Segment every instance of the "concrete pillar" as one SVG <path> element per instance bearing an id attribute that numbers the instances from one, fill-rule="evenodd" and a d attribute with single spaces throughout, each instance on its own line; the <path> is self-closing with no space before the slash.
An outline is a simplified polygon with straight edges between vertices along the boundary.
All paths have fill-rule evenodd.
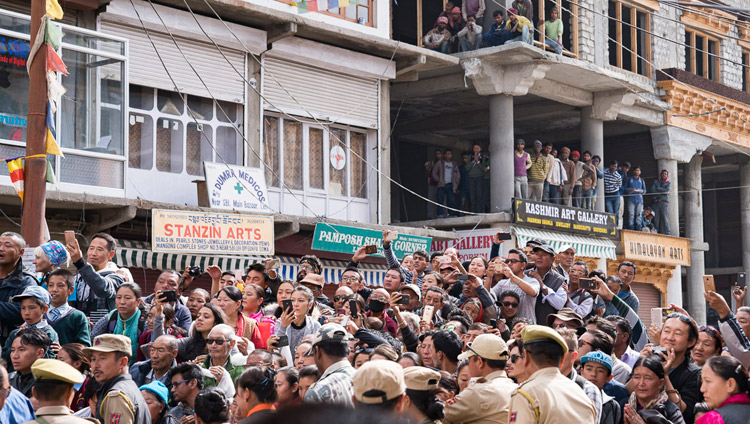
<path id="1" fill-rule="evenodd" d="M 740 157 L 740 196 L 742 243 L 742 247 L 743 269 L 747 276 L 750 269 L 750 160 L 746 157 Z M 745 305 L 750 307 L 750 295 L 745 298 Z"/>
<path id="2" fill-rule="evenodd" d="M 704 290 L 702 278 L 705 272 L 704 252 L 706 248 L 704 243 L 702 187 L 702 179 L 701 170 L 702 158 L 700 154 L 695 154 L 686 167 L 685 178 L 685 208 L 686 236 L 691 239 L 691 265 L 687 271 L 687 289 L 690 315 L 700 324 L 706 324 L 706 304 L 703 296 Z"/>
<path id="3" fill-rule="evenodd" d="M 672 304 L 679 305 L 683 305 L 682 286 L 681 266 L 676 266 L 673 272 L 672 276 L 667 282 L 666 305 Z"/>
<path id="4" fill-rule="evenodd" d="M 658 159 L 658 175 L 660 176 L 662 170 L 667 170 L 671 184 L 671 190 L 669 194 L 669 213 L 670 235 L 675 236 L 679 236 L 680 232 L 679 225 L 679 208 L 678 185 L 678 164 L 676 160 L 670 159 Z"/>
<path id="5" fill-rule="evenodd" d="M 392 174 L 391 169 L 391 143 L 390 130 L 391 126 L 390 113 L 390 82 L 386 80 L 381 81 L 380 98 L 380 124 L 378 132 L 379 141 L 378 145 L 380 149 L 377 153 L 378 163 L 377 165 L 381 171 L 378 189 L 378 201 L 376 214 L 377 218 L 376 222 L 380 225 L 386 225 L 391 223 L 391 183 L 388 177 Z"/>
<path id="6" fill-rule="evenodd" d="M 603 124 L 602 120 L 593 118 L 593 109 L 590 105 L 581 109 L 581 156 L 586 151 L 590 151 L 592 155 L 597 155 L 601 157 L 602 161 L 600 167 L 606 166 L 606 161 L 604 157 L 604 145 Z M 595 204 L 595 210 L 605 212 L 603 179 L 599 179 L 597 185 L 597 194 Z"/>
<path id="7" fill-rule="evenodd" d="M 513 162 L 514 138 L 513 107 L 513 97 L 506 95 L 498 94 L 489 96 L 490 159 L 491 186 L 490 199 L 491 213 L 510 212 L 512 208 L 512 198 L 514 194 L 514 166 Z"/>

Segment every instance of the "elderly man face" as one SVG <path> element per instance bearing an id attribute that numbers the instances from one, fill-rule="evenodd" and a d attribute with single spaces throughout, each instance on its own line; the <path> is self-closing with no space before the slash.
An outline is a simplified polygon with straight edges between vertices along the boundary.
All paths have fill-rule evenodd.
<path id="1" fill-rule="evenodd" d="M 22 254 L 24 249 L 18 237 L 6 235 L 7 236 L 0 236 L 0 266 L 11 266 L 15 265 Z"/>
<path id="2" fill-rule="evenodd" d="M 166 335 L 157 338 L 151 345 L 149 349 L 149 356 L 151 360 L 151 368 L 158 371 L 165 371 L 169 369 L 177 355 L 177 350 L 172 348 L 177 345 L 176 344 L 174 337 Z"/>
<path id="3" fill-rule="evenodd" d="M 346 286 L 340 286 L 336 291 L 333 299 L 334 309 L 337 311 L 341 309 L 346 301 L 348 297 L 354 294 L 350 288 Z"/>
<path id="4" fill-rule="evenodd" d="M 229 334 L 221 328 L 213 328 L 207 338 L 207 344 L 209 355 L 213 358 L 227 358 L 231 350 L 234 345 L 233 334 Z M 215 364 L 219 366 L 223 364 Z"/>
<path id="5" fill-rule="evenodd" d="M 569 248 L 564 251 L 559 253 L 558 254 L 558 259 L 561 265 L 565 268 L 570 268 L 574 262 L 575 256 L 575 249 Z"/>

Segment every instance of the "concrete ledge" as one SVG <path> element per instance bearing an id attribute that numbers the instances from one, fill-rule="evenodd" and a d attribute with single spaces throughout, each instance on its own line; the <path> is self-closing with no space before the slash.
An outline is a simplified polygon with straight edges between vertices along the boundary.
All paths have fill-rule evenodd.
<path id="1" fill-rule="evenodd" d="M 427 229 L 433 229 L 453 231 L 458 230 L 470 229 L 477 225 L 477 228 L 490 227 L 496 224 L 507 224 L 511 222 L 512 217 L 510 213 L 504 212 L 491 214 L 474 215 L 459 217 L 452 217 L 440 219 L 404 222 L 396 224 L 406 227 L 419 227 Z"/>

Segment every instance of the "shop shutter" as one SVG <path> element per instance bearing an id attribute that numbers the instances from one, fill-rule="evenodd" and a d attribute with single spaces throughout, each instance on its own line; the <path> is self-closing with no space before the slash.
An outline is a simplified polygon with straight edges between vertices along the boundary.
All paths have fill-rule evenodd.
<path id="1" fill-rule="evenodd" d="M 209 91 L 217 99 L 235 103 L 244 103 L 244 82 L 241 76 L 236 73 L 235 68 L 241 75 L 245 76 L 245 53 L 223 47 L 222 50 L 234 67 L 230 66 L 213 44 L 188 39 L 175 36 L 176 41 L 190 62 L 208 87 L 208 91 L 184 59 L 168 34 L 148 31 L 177 86 L 183 93 L 210 98 Z M 101 32 L 129 39 L 129 82 L 134 84 L 174 91 L 174 86 L 156 54 L 152 45 L 142 28 L 101 21 Z"/>
<path id="2" fill-rule="evenodd" d="M 304 110 L 314 114 L 317 119 L 369 128 L 378 128 L 378 109 L 379 93 L 374 79 L 360 78 L 306 65 L 274 58 L 264 57 L 263 94 L 271 104 L 266 104 L 266 109 L 273 110 L 275 106 L 285 112 L 306 117 L 310 116 Z"/>
<path id="3" fill-rule="evenodd" d="M 652 308 L 657 308 L 662 307 L 661 300 L 661 293 L 652 284 L 633 282 L 631 288 L 639 299 L 639 312 L 638 314 L 641 320 L 648 329 L 651 323 L 650 313 Z"/>

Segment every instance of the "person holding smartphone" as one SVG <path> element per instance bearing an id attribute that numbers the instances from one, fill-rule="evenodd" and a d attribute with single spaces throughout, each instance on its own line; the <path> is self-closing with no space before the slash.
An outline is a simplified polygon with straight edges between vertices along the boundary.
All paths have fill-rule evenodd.
<path id="1" fill-rule="evenodd" d="M 508 254 L 504 262 L 500 261 L 493 264 L 495 266 L 491 268 L 494 274 L 503 278 L 491 289 L 495 296 L 499 300 L 501 294 L 509 290 L 519 295 L 519 304 L 517 316 L 529 319 L 536 324 L 535 306 L 536 298 L 539 293 L 540 284 L 536 279 L 524 274 L 524 270 L 527 264 L 527 257 L 523 252 L 517 249 L 511 249 Z"/>
<path id="2" fill-rule="evenodd" d="M 158 292 L 165 297 L 165 301 L 173 307 L 175 312 L 174 324 L 188 332 L 192 323 L 192 318 L 190 310 L 177 299 L 176 292 L 180 284 L 181 275 L 174 270 L 164 270 L 159 276 L 154 284 L 154 293 L 146 297 L 142 298 L 144 304 L 153 305 Z"/>

